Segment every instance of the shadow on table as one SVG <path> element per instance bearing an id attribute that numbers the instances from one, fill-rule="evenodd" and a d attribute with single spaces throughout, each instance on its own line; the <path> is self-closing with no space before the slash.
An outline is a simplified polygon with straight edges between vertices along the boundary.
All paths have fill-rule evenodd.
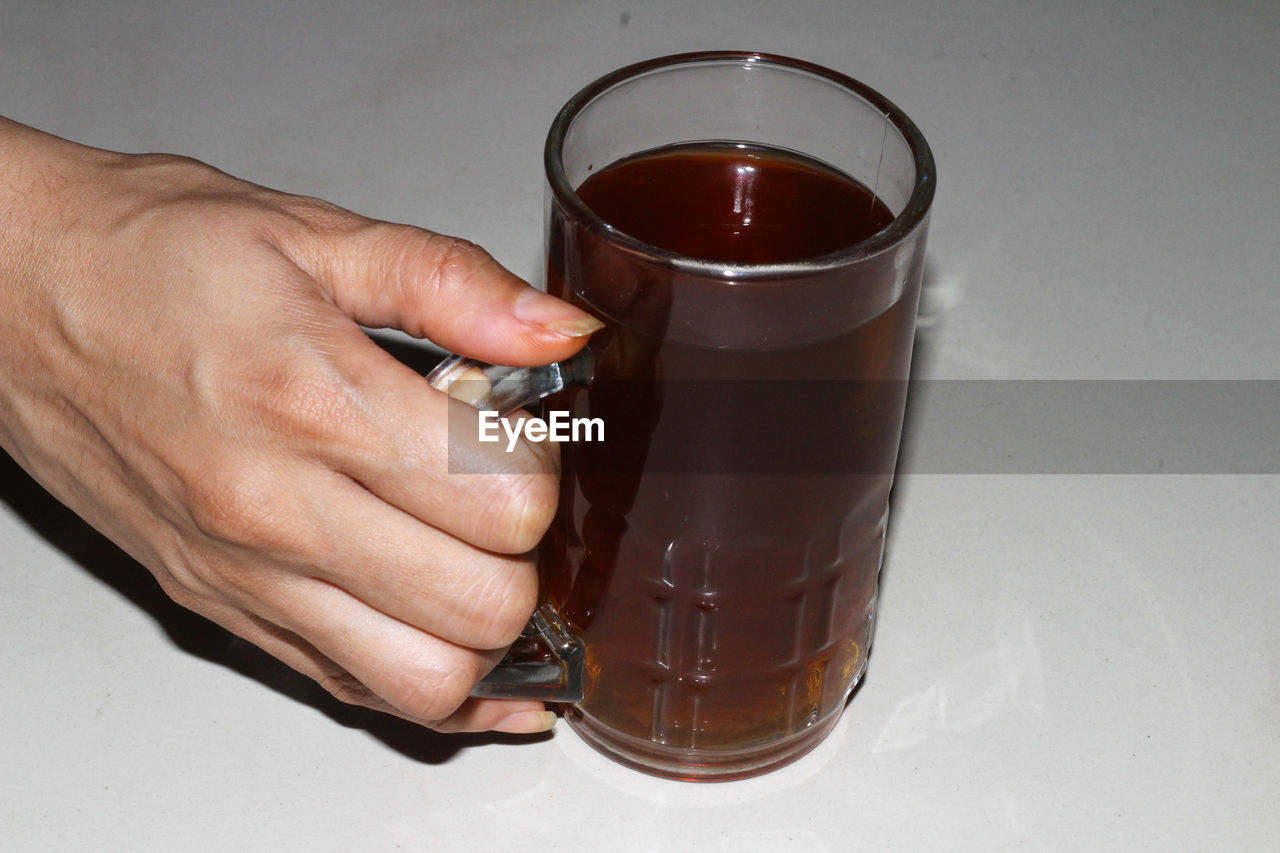
<path id="1" fill-rule="evenodd" d="M 405 756 L 426 764 L 442 764 L 466 748 L 493 743 L 525 743 L 531 737 L 492 733 L 443 735 L 384 713 L 343 703 L 329 695 L 322 687 L 255 646 L 170 600 L 145 568 L 51 496 L 8 456 L 0 451 L 0 498 L 36 533 L 155 620 L 175 646 L 188 653 L 226 667 L 296 701 L 314 708 L 342 726 L 363 730 Z M 439 357 L 417 351 L 411 345 L 389 346 L 383 340 L 377 343 L 415 368 L 429 369 Z"/>

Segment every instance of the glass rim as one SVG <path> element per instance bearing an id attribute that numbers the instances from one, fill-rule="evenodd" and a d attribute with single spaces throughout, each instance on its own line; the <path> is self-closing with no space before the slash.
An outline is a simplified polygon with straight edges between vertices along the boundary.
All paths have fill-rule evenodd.
<path id="1" fill-rule="evenodd" d="M 878 254 L 902 242 L 927 218 L 936 189 L 936 168 L 930 147 L 915 124 L 902 110 L 876 90 L 847 75 L 807 61 L 769 53 L 736 51 L 699 51 L 659 57 L 622 67 L 593 81 L 573 95 L 558 112 L 548 132 L 544 149 L 544 169 L 553 194 L 592 230 L 603 233 L 622 248 L 675 269 L 696 275 L 748 280 L 803 275 L 837 268 Z M 751 264 L 721 262 L 679 254 L 631 237 L 605 221 L 578 196 L 563 167 L 562 150 L 566 135 L 579 114 L 597 98 L 623 84 L 651 72 L 683 65 L 705 64 L 758 63 L 814 75 L 850 92 L 878 109 L 901 134 L 911 152 L 916 169 L 916 180 L 906 204 L 887 226 L 863 240 L 824 255 L 781 263 Z"/>

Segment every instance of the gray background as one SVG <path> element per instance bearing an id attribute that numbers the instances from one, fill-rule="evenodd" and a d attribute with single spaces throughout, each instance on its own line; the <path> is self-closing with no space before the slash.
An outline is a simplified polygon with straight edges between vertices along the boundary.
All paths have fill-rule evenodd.
<path id="1" fill-rule="evenodd" d="M 464 850 L 562 848 L 627 851 L 1038 849 L 1260 850 L 1280 845 L 1280 582 L 1275 571 L 1280 484 L 1275 475 L 912 474 L 899 478 L 871 671 L 832 737 L 804 761 L 756 781 L 695 787 L 640 776 L 601 759 L 566 729 L 533 744 L 491 737 L 446 738 L 338 704 L 280 665 L 165 601 L 146 573 L 52 502 L 7 459 L 0 462 L 0 675 L 0 848 L 26 850 Z M 943 379 L 1279 379 L 1280 3 L 1150 2 L 672 2 L 0 2 L 0 114 L 105 149 L 182 152 L 257 182 L 475 240 L 531 281 L 540 280 L 543 134 L 556 108 L 582 84 L 627 62 L 690 49 L 745 48 L 802 56 L 863 79 L 906 109 L 932 143 L 941 175 L 929 246 L 916 374 Z M 915 443 L 946 442 L 954 427 L 920 413 Z"/>

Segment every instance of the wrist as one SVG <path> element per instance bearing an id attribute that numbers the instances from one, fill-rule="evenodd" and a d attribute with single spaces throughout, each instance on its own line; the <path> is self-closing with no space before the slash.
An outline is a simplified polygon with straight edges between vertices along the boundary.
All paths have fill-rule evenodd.
<path id="1" fill-rule="evenodd" d="M 41 258 L 49 260 L 58 253 L 61 236 L 76 229 L 86 215 L 84 201 L 96 183 L 94 172 L 122 156 L 75 143 L 0 117 L 0 310 L 10 310 L 26 286 L 43 279 Z"/>
<path id="2" fill-rule="evenodd" d="M 83 196 L 95 170 L 120 159 L 124 156 L 72 142 L 13 121 L 0 116 L 0 246 L 23 231 L 38 227 L 51 211 L 68 211 L 71 203 Z"/>

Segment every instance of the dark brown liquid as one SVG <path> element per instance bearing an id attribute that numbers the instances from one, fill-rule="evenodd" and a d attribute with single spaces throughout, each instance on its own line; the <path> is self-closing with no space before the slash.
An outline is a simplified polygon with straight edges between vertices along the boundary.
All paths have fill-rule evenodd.
<path id="1" fill-rule="evenodd" d="M 849 247 L 873 235 L 892 221 L 892 213 L 863 186 L 811 160 L 748 146 L 679 146 L 622 161 L 587 179 L 577 192 L 584 202 L 614 228 L 641 241 L 689 257 L 730 263 L 763 264 L 809 259 Z"/>
<path id="2" fill-rule="evenodd" d="M 915 254 L 903 273 L 893 251 L 856 267 L 826 267 L 772 281 L 740 281 L 731 267 L 701 275 L 642 260 L 557 208 L 550 223 L 548 287 L 607 321 L 591 342 L 597 358 L 596 383 L 551 398 L 548 408 L 605 420 L 606 443 L 565 445 L 561 507 L 539 557 L 547 595 L 587 642 L 587 694 L 580 706 L 583 725 L 633 751 L 648 748 L 693 764 L 766 747 L 836 714 L 865 663 L 893 462 L 896 457 L 919 277 Z M 670 252 L 727 264 L 795 261 L 825 255 L 869 238 L 893 220 L 891 212 L 862 185 L 813 161 L 774 151 L 723 143 L 662 149 L 614 164 L 585 180 L 578 194 L 607 224 L 631 237 Z"/>

